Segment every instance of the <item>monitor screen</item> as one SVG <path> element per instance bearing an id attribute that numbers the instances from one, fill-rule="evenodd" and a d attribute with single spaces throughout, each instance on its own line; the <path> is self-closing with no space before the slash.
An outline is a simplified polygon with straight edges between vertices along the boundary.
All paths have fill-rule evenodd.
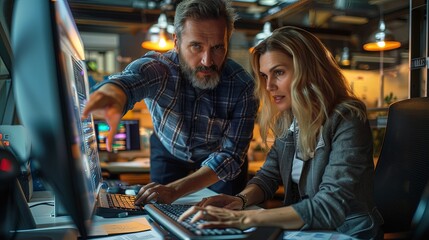
<path id="1" fill-rule="evenodd" d="M 11 35 L 14 58 L 13 81 L 18 113 L 20 120 L 29 133 L 32 144 L 32 154 L 42 177 L 54 192 L 55 196 L 60 202 L 79 230 L 82 237 L 87 236 L 96 204 L 97 196 L 102 184 L 101 172 L 92 116 L 81 120 L 81 113 L 89 95 L 88 82 L 84 58 L 84 48 L 78 31 L 66 0 L 34 0 L 30 1 L 22 0 L 15 0 L 12 31 Z"/>
<path id="2" fill-rule="evenodd" d="M 112 145 L 112 152 L 125 151 L 140 151 L 140 147 L 139 120 L 137 119 L 131 119 L 129 120 L 121 120 L 118 126 L 117 132 L 114 138 Z M 109 125 L 104 120 L 100 120 L 96 119 L 98 120 L 94 120 L 97 143 L 99 151 L 107 151 L 107 136 L 110 130 Z"/>

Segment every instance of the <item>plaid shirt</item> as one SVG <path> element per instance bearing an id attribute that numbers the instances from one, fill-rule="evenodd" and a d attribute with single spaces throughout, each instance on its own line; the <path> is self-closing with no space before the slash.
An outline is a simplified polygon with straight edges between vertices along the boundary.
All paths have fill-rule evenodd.
<path id="1" fill-rule="evenodd" d="M 144 100 L 151 114 L 154 130 L 164 146 L 170 153 L 182 160 L 192 162 L 199 162 L 215 171 L 221 180 L 230 180 L 238 175 L 248 149 L 253 133 L 254 122 L 258 107 L 258 103 L 253 94 L 254 84 L 252 77 L 239 65 L 228 58 L 223 69 L 219 85 L 214 90 L 203 90 L 194 88 L 187 79 L 183 78 L 179 65 L 179 56 L 174 50 L 163 54 L 151 52 L 129 64 L 121 74 L 109 76 L 109 80 L 102 83 L 115 83 L 124 90 L 128 98 L 128 102 L 124 113 L 133 108 L 135 103 Z"/>

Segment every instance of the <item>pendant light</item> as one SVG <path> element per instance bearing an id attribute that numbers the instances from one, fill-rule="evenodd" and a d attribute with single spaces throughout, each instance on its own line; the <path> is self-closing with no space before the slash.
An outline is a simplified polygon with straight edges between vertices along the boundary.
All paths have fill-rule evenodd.
<path id="1" fill-rule="evenodd" d="M 380 6 L 380 18 L 379 27 L 377 31 L 371 35 L 367 43 L 363 45 L 363 49 L 367 51 L 380 51 L 380 80 L 379 78 L 380 91 L 377 103 L 377 107 L 384 107 L 384 51 L 396 49 L 400 47 L 401 43 L 395 40 L 393 35 L 386 27 L 383 17 L 382 11 Z"/>
<path id="2" fill-rule="evenodd" d="M 272 34 L 271 23 L 269 22 L 265 22 L 267 23 L 264 23 L 262 32 L 260 32 L 257 34 L 256 34 L 252 47 L 248 50 L 251 52 L 252 52 L 255 46 L 268 37 Z"/>
<path id="3" fill-rule="evenodd" d="M 351 63 L 350 58 L 350 51 L 348 47 L 347 46 L 343 48 L 341 54 L 340 58 L 339 63 L 341 66 L 350 66 Z"/>
<path id="4" fill-rule="evenodd" d="M 167 19 L 165 13 L 161 13 L 158 19 L 158 23 L 151 26 L 148 31 L 147 36 L 147 40 L 142 42 L 141 46 L 147 50 L 162 51 L 166 51 L 170 50 L 174 48 L 174 43 L 171 37 L 174 31 L 174 26 L 168 24 Z"/>
<path id="5" fill-rule="evenodd" d="M 400 42 L 395 40 L 393 35 L 386 27 L 382 14 L 380 14 L 380 19 L 379 26 L 378 30 L 374 33 L 370 35 L 368 42 L 363 45 L 363 49 L 367 51 L 384 51 L 396 49 L 400 47 L 401 43 Z"/>

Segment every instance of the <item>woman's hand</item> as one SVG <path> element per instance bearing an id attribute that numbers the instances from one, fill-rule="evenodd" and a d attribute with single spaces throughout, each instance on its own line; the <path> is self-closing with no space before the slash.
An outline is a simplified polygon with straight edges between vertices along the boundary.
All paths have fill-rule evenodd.
<path id="1" fill-rule="evenodd" d="M 252 227 L 251 216 L 257 214 L 251 214 L 251 211 L 239 211 L 222 208 L 211 206 L 205 207 L 193 206 L 186 211 L 179 217 L 178 221 L 183 221 L 188 218 L 192 216 L 191 222 L 194 223 L 201 219 L 205 221 L 197 226 L 200 228 L 236 228 L 244 230 Z"/>
<path id="2" fill-rule="evenodd" d="M 235 209 L 239 210 L 242 209 L 243 204 L 242 200 L 238 197 L 222 194 L 218 195 L 217 195 L 207 198 L 203 198 L 200 202 L 196 204 L 196 206 L 203 207 L 210 206 L 208 205 L 230 209 Z"/>

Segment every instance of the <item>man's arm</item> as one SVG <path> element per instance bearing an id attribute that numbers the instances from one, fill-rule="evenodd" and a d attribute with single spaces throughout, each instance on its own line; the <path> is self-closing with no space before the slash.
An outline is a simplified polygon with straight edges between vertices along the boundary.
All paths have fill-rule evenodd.
<path id="1" fill-rule="evenodd" d="M 124 108 L 127 101 L 127 97 L 122 89 L 114 84 L 107 83 L 100 87 L 99 89 L 92 93 L 84 109 L 82 114 L 82 118 L 85 118 L 91 113 L 100 118 L 105 119 L 108 124 L 110 128 L 107 140 L 107 150 L 110 151 L 112 150 L 112 144 L 114 136 L 116 133 L 118 125 L 121 119 Z"/>
<path id="2" fill-rule="evenodd" d="M 177 194 L 177 198 L 191 193 L 202 189 L 211 185 L 215 183 L 219 180 L 216 174 L 213 170 L 206 166 L 202 166 L 202 167 L 193 173 L 181 179 L 179 179 L 167 185 L 175 190 Z"/>
<path id="3" fill-rule="evenodd" d="M 171 183 L 164 185 L 157 183 L 153 182 L 146 185 L 142 187 L 136 197 L 135 205 L 138 205 L 148 203 L 152 201 L 156 201 L 162 203 L 166 203 L 168 204 L 173 202 L 177 199 L 183 196 L 202 189 L 211 185 L 219 181 L 218 177 L 214 171 L 207 167 L 203 166 L 195 172 L 183 178 Z"/>

